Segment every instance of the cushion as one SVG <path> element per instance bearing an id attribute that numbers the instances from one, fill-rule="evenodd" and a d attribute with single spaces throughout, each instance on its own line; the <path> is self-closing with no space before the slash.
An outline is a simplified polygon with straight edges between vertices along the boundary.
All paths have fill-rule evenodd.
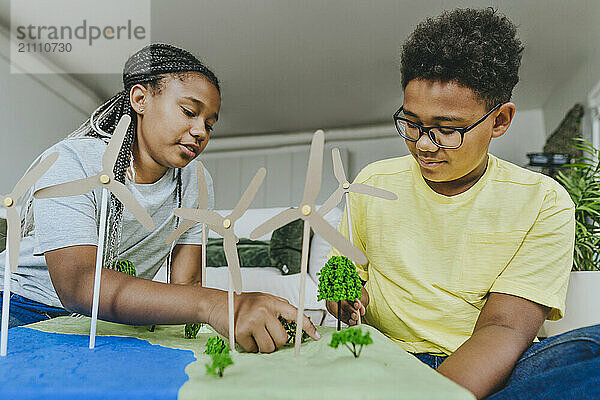
<path id="1" fill-rule="evenodd" d="M 241 267 L 270 267 L 269 256 L 269 242 L 263 241 L 256 241 L 244 238 L 240 238 L 237 247 Z M 209 238 L 208 241 L 206 254 L 207 260 L 207 267 L 220 267 L 228 265 L 223 248 L 223 239 Z"/>
<path id="2" fill-rule="evenodd" d="M 304 223 L 302 219 L 297 219 L 273 231 L 270 242 L 269 249 L 269 257 L 272 266 L 281 270 L 283 275 L 299 274 L 301 267 L 301 258 Z M 311 229 L 311 238 L 313 233 Z"/>

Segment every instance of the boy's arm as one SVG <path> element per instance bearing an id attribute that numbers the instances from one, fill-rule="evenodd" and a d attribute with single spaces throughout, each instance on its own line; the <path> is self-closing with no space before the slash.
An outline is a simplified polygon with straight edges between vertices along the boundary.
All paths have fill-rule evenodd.
<path id="1" fill-rule="evenodd" d="M 491 293 L 480 314 L 471 337 L 465 342 L 437 368 L 438 372 L 474 393 L 477 398 L 483 398 L 501 389 L 510 375 L 521 354 L 529 347 L 550 310 L 549 308 L 528 300 L 516 296 L 500 293 Z"/>
<path id="2" fill-rule="evenodd" d="M 201 285 L 202 279 L 202 245 L 186 244 L 176 245 L 173 250 L 171 266 L 171 283 L 187 285 Z"/>

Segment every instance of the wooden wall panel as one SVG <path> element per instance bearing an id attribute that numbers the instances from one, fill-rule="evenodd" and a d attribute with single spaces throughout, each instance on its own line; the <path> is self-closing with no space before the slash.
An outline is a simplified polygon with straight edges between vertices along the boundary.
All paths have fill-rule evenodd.
<path id="1" fill-rule="evenodd" d="M 274 149 L 211 153 L 202 156 L 202 160 L 213 178 L 215 189 L 215 209 L 230 209 L 235 207 L 239 198 L 259 168 L 264 166 L 267 170 L 267 176 L 251 207 L 255 208 L 264 207 L 274 207 L 297 206 L 303 195 L 310 148 L 307 144 Z M 338 185 L 333 174 L 331 155 L 331 147 L 327 146 L 324 153 L 322 184 L 321 191 L 317 199 L 318 204 L 323 203 Z M 347 165 L 348 152 L 341 148 L 342 161 Z"/>

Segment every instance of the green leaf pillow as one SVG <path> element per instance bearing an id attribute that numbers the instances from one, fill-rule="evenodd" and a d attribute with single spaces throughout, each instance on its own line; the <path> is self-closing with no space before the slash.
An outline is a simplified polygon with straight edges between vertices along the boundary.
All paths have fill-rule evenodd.
<path id="1" fill-rule="evenodd" d="M 278 229 L 273 232 L 270 242 L 269 251 L 269 255 L 272 266 L 281 270 L 283 275 L 288 275 L 300 273 L 303 230 L 304 221 L 299 218 Z M 311 239 L 313 234 L 311 229 Z"/>
<path id="2" fill-rule="evenodd" d="M 240 238 L 237 247 L 241 267 L 270 267 L 269 254 L 269 243 L 265 241 L 256 241 L 244 238 Z M 222 267 L 227 266 L 227 262 L 223 248 L 223 238 L 209 238 L 207 245 L 207 267 Z"/>

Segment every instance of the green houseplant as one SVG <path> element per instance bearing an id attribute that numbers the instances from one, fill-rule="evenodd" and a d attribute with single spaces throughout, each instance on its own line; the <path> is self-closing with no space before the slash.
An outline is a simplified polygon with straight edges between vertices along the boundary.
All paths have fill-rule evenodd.
<path id="1" fill-rule="evenodd" d="M 574 259 L 567 292 L 565 313 L 563 318 L 557 321 L 546 321 L 540 331 L 539 336 L 544 337 L 552 336 L 582 327 L 600 323 L 600 298 L 597 291 L 600 285 L 600 179 L 598 175 L 600 171 L 600 150 L 595 148 L 587 141 L 581 138 L 574 138 L 574 147 L 582 152 L 584 156 L 576 157 L 572 163 L 566 165 L 558 171 L 555 178 L 566 189 L 575 205 L 575 236 Z"/>
<path id="2" fill-rule="evenodd" d="M 556 178 L 565 188 L 575 204 L 575 216 L 576 230 L 573 271 L 583 271 L 600 270 L 599 262 L 600 254 L 600 175 L 600 150 L 595 148 L 587 141 L 581 138 L 574 138 L 576 149 L 583 151 L 584 156 L 575 158 L 576 162 L 567 165 L 562 170 L 558 171 Z"/>

